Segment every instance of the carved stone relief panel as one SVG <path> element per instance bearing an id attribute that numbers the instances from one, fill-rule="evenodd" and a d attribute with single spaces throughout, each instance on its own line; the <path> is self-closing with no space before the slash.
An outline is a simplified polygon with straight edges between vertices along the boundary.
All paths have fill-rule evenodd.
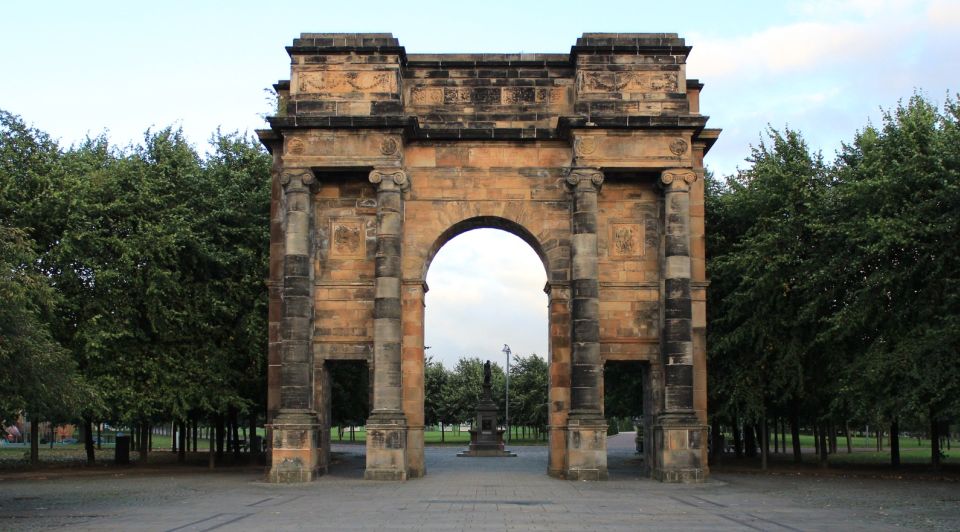
<path id="1" fill-rule="evenodd" d="M 398 91 L 397 74 L 392 71 L 345 71 L 325 70 L 323 71 L 304 71 L 298 73 L 298 93 L 317 93 L 340 94 L 359 92 L 374 93 L 386 93 Z"/>
<path id="2" fill-rule="evenodd" d="M 609 226 L 609 257 L 613 259 L 626 259 L 642 257 L 644 254 L 644 229 L 643 225 L 636 223 L 611 223 Z"/>
<path id="3" fill-rule="evenodd" d="M 364 223 L 359 220 L 352 220 L 336 219 L 331 222 L 331 229 L 330 236 L 331 240 L 330 253 L 330 258 L 365 258 L 366 233 Z"/>

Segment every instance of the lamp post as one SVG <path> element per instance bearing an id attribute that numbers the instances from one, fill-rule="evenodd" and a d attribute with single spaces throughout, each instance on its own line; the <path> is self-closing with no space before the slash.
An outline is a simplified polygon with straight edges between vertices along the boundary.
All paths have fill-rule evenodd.
<path id="1" fill-rule="evenodd" d="M 505 416 L 507 432 L 507 444 L 510 444 L 510 434 L 509 403 L 509 391 L 510 369 L 510 362 L 511 348 L 505 343 L 502 352 L 506 354 L 506 381 L 505 392 L 506 396 L 505 411 Z"/>

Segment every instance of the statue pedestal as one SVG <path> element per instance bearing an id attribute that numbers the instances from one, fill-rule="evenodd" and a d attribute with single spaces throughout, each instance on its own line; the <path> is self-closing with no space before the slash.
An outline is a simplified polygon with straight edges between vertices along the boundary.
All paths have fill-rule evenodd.
<path id="1" fill-rule="evenodd" d="M 511 451 L 505 450 L 503 439 L 504 430 L 500 429 L 483 431 L 475 428 L 469 430 L 471 436 L 471 442 L 468 450 L 458 453 L 457 457 L 516 457 L 517 455 Z"/>
<path id="2" fill-rule="evenodd" d="M 458 453 L 457 457 L 516 457 L 515 453 L 505 450 L 503 439 L 504 430 L 498 429 L 497 422 L 497 405 L 492 401 L 488 370 L 487 368 L 483 388 L 483 392 L 476 411 L 476 421 L 474 427 L 470 429 L 471 441 L 468 450 Z"/>

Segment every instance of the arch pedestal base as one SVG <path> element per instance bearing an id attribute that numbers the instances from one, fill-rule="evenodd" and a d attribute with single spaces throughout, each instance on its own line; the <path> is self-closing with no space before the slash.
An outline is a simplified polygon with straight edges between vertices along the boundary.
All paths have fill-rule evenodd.
<path id="1" fill-rule="evenodd" d="M 653 454 L 652 475 L 654 479 L 664 482 L 681 483 L 699 483 L 705 480 L 707 471 L 703 459 L 702 446 L 706 444 L 707 427 L 699 423 L 696 418 L 665 416 L 660 418 L 654 429 L 655 448 Z"/>
<path id="2" fill-rule="evenodd" d="M 363 479 L 370 480 L 386 480 L 401 481 L 407 479 L 407 458 L 406 454 L 407 430 L 406 419 L 400 414 L 379 414 L 375 413 L 367 420 L 366 431 L 366 468 Z"/>
<path id="3" fill-rule="evenodd" d="M 608 480 L 606 438 L 608 425 L 603 417 L 578 417 L 572 414 L 568 421 L 567 432 L 567 465 L 563 476 L 569 480 Z"/>
<path id="4" fill-rule="evenodd" d="M 316 414 L 308 411 L 298 412 L 281 412 L 272 423 L 272 463 L 267 474 L 267 481 L 274 483 L 289 483 L 308 482 L 325 473 L 325 469 L 321 469 L 319 465 L 318 442 L 318 425 Z"/>

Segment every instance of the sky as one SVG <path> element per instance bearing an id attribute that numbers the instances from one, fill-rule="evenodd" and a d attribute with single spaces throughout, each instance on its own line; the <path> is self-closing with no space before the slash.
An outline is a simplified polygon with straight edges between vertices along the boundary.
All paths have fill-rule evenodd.
<path id="1" fill-rule="evenodd" d="M 713 1 L 580 1 L 386 2 L 182 1 L 146 2 L 38 1 L 5 3 L 0 43 L 0 109 L 14 113 L 68 145 L 105 131 L 116 144 L 138 143 L 146 129 L 178 125 L 202 152 L 213 130 L 253 132 L 272 106 L 265 91 L 277 80 L 289 77 L 289 60 L 283 47 L 301 32 L 392 32 L 409 53 L 498 52 L 567 52 L 583 32 L 676 32 L 692 47 L 686 74 L 704 83 L 700 112 L 710 116 L 709 126 L 725 130 L 705 161 L 714 174 L 727 175 L 746 166 L 745 159 L 768 127 L 799 129 L 812 147 L 830 160 L 841 142 L 918 90 L 937 103 L 960 90 L 960 0 L 804 0 L 780 2 Z M 507 342 L 516 354 L 546 353 L 546 298 L 542 292 L 545 274 L 533 251 L 517 238 L 496 230 L 477 230 L 453 239 L 441 250 L 428 273 L 427 352 L 451 366 L 462 354 L 502 361 L 501 346 Z"/>

